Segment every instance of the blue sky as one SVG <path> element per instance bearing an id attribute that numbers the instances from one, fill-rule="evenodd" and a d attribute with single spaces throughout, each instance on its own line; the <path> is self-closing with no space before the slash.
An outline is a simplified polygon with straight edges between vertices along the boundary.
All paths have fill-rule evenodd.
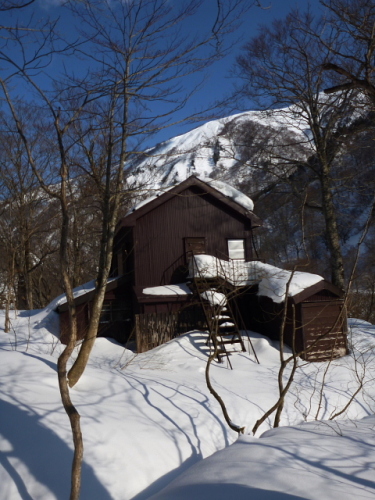
<path id="1" fill-rule="evenodd" d="M 187 117 L 210 106 L 214 102 L 230 95 L 231 91 L 236 80 L 233 69 L 236 57 L 240 52 L 244 43 L 258 33 L 261 25 L 269 24 L 277 19 L 285 17 L 292 7 L 299 7 L 302 11 L 309 5 L 313 11 L 320 12 L 319 0 L 312 0 L 308 2 L 304 0 L 261 0 L 264 9 L 254 6 L 246 12 L 238 29 L 229 38 L 229 42 L 237 41 L 225 58 L 209 67 L 206 73 L 191 76 L 186 80 L 185 85 L 188 89 L 194 88 L 197 81 L 204 78 L 205 82 L 201 89 L 194 94 L 187 106 L 174 117 L 176 121 L 183 120 Z M 32 15 L 35 21 L 48 15 L 54 18 L 60 16 L 62 27 L 65 33 L 73 32 L 74 18 L 66 10 L 62 8 L 58 0 L 38 0 L 37 3 L 17 13 L 21 18 L 21 22 L 27 23 Z M 192 21 L 191 31 L 195 33 L 202 27 L 212 24 L 213 12 L 216 3 L 215 0 L 207 0 L 197 15 Z M 174 125 L 160 132 L 147 143 L 148 146 L 185 132 L 200 124 L 183 123 L 178 125 Z M 254 107 L 253 103 L 249 102 L 246 108 L 250 109 Z M 5 24 L 8 14 L 0 22 Z M 246 111 L 237 109 L 232 109 L 231 112 Z"/>
<path id="2" fill-rule="evenodd" d="M 181 115 L 188 116 L 208 106 L 216 100 L 219 100 L 229 95 L 235 83 L 236 79 L 233 75 L 236 56 L 240 54 L 242 46 L 250 39 L 258 34 L 262 25 L 270 24 L 275 20 L 284 18 L 290 10 L 297 7 L 302 10 L 306 9 L 309 5 L 312 10 L 318 14 L 322 12 L 322 7 L 319 0 L 312 0 L 309 2 L 305 0 L 273 0 L 268 2 L 267 0 L 261 0 L 261 4 L 266 8 L 253 7 L 247 12 L 237 32 L 233 33 L 232 38 L 238 41 L 226 58 L 217 63 L 209 68 L 208 73 L 208 77 L 203 88 L 192 98 L 187 107 Z M 186 123 L 168 128 L 159 134 L 157 138 L 160 141 L 173 136 L 186 132 L 195 127 L 190 123 Z M 201 19 L 202 24 L 207 23 L 210 18 L 210 12 L 208 7 L 205 12 L 206 17 Z M 254 108 L 256 104 L 249 102 L 249 109 Z M 229 112 L 246 111 L 244 110 L 234 109 Z"/>

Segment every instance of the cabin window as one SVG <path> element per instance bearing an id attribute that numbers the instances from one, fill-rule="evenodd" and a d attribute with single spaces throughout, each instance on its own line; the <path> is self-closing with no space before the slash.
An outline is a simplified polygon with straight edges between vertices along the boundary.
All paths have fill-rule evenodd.
<path id="1" fill-rule="evenodd" d="M 100 323 L 101 325 L 105 324 L 109 324 L 118 321 L 124 321 L 131 313 L 129 305 L 125 302 L 120 300 L 105 300 L 103 304 L 102 310 L 100 318 Z"/>
<path id="2" fill-rule="evenodd" d="M 228 255 L 230 259 L 237 260 L 245 260 L 245 240 L 243 239 L 229 239 L 228 242 Z"/>

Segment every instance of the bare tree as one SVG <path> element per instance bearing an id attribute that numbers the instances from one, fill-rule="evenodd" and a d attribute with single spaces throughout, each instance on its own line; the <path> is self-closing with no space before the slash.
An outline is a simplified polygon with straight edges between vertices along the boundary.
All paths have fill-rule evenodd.
<path id="1" fill-rule="evenodd" d="M 89 328 L 76 360 L 69 373 L 69 382 L 72 387 L 79 379 L 86 365 L 97 334 L 102 306 L 111 265 L 113 240 L 119 209 L 126 195 L 135 188 L 127 184 L 124 175 L 124 164 L 140 152 L 142 140 L 166 125 L 172 115 L 183 107 L 194 91 L 185 88 L 185 79 L 193 73 L 201 71 L 224 54 L 223 36 L 234 28 L 241 2 L 237 0 L 222 3 L 218 1 L 218 9 L 207 31 L 194 38 L 185 34 L 184 26 L 202 5 L 202 1 L 184 2 L 177 6 L 163 0 L 154 1 L 142 0 L 138 2 L 91 2 L 71 3 L 71 8 L 81 20 L 82 33 L 90 42 L 84 54 L 95 69 L 89 78 L 77 82 L 78 88 L 95 97 L 95 102 L 85 110 L 85 119 L 76 124 L 80 129 L 78 167 L 89 174 L 96 187 L 102 215 L 102 229 L 96 291 L 93 302 Z"/>
<path id="2" fill-rule="evenodd" d="M 63 404 L 70 421 L 75 449 L 72 475 L 71 500 L 79 498 L 83 446 L 79 414 L 71 401 L 69 389 L 78 381 L 85 368 L 96 337 L 111 264 L 114 232 L 121 204 L 132 188 L 125 180 L 126 162 L 139 152 L 142 139 L 165 126 L 174 112 L 181 109 L 194 92 L 186 88 L 185 79 L 193 73 L 201 71 L 224 54 L 223 36 L 233 29 L 239 14 L 241 0 L 219 1 L 211 23 L 204 34 L 182 29 L 204 3 L 197 0 L 176 5 L 166 0 L 141 0 L 126 2 L 89 1 L 68 3 L 80 23 L 81 45 L 64 46 L 54 36 L 54 25 L 39 33 L 39 40 L 29 45 L 30 55 L 24 44 L 24 35 L 20 30 L 10 31 L 10 40 L 20 51 L 20 59 L 13 59 L 4 46 L 0 53 L 0 59 L 6 67 L 0 78 L 1 89 L 14 123 L 14 132 L 20 137 L 28 163 L 43 190 L 60 205 L 61 218 L 60 249 L 60 270 L 69 308 L 71 330 L 68 343 L 58 361 L 58 379 Z M 86 173 L 95 189 L 95 195 L 101 220 L 100 241 L 95 290 L 88 331 L 81 346 L 77 359 L 68 373 L 68 362 L 77 342 L 77 326 L 73 287 L 70 241 L 74 232 L 75 198 L 70 196 L 80 173 Z M 74 49 L 81 59 L 84 74 L 64 75 L 45 88 L 41 72 L 50 55 L 62 52 L 72 55 Z M 32 90 L 37 100 L 34 106 L 43 110 L 39 125 L 34 121 L 26 124 L 22 119 L 19 100 L 13 92 L 12 86 L 16 79 L 22 80 L 24 86 Z M 44 142 L 35 144 L 31 137 L 35 127 L 44 127 Z"/>
<path id="3" fill-rule="evenodd" d="M 11 0 L 2 0 L 0 3 L 0 11 L 6 11 L 22 9 L 34 3 L 36 1 L 34 0 L 23 1 Z"/>
<path id="4" fill-rule="evenodd" d="M 369 98 L 373 106 L 375 101 L 374 57 L 375 49 L 375 4 L 370 0 L 323 0 L 322 4 L 327 8 L 330 15 L 329 20 L 330 28 L 335 32 L 334 43 L 322 33 L 321 39 L 329 49 L 331 54 L 329 58 L 323 65 L 323 69 L 333 74 L 336 79 L 335 85 L 325 88 L 325 93 L 330 94 L 355 89 L 360 91 Z"/>
<path id="5" fill-rule="evenodd" d="M 337 188 L 344 183 L 337 164 L 346 139 L 352 132 L 351 125 L 346 122 L 346 118 L 355 108 L 355 98 L 352 88 L 330 98 L 324 98 L 322 92 L 329 84 L 330 80 L 327 72 L 322 69 L 331 56 L 330 48 L 321 43 L 312 33 L 321 32 L 325 25 L 325 20 L 315 20 L 309 12 L 302 14 L 294 10 L 283 20 L 277 22 L 270 28 L 264 27 L 261 34 L 245 45 L 243 53 L 238 59 L 238 65 L 244 84 L 238 91 L 241 97 L 251 96 L 258 98 L 260 103 L 270 108 L 289 106 L 285 114 L 282 109 L 269 110 L 270 116 L 280 122 L 292 123 L 305 135 L 301 140 L 312 151 L 305 161 L 293 157 L 293 150 L 288 154 L 285 147 L 283 155 L 276 153 L 275 160 L 282 162 L 289 167 L 288 182 L 293 182 L 300 173 L 307 172 L 304 186 L 295 188 L 294 193 L 302 198 L 307 191 L 313 195 L 307 199 L 306 207 L 320 213 L 324 221 L 325 235 L 330 258 L 332 282 L 344 290 L 344 266 L 338 219 Z M 314 197 L 317 184 L 319 188 L 318 196 Z"/>

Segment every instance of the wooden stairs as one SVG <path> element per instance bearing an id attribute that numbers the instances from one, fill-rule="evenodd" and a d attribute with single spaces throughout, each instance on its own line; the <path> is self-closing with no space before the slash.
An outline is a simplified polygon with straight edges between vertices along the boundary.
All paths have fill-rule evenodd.
<path id="1" fill-rule="evenodd" d="M 223 358 L 227 358 L 230 368 L 232 367 L 229 357 L 232 354 L 246 351 L 245 345 L 230 304 L 230 302 L 227 298 L 228 294 L 228 285 L 224 280 L 200 278 L 195 277 L 192 281 L 192 289 L 201 305 L 205 316 L 209 334 L 208 342 L 211 342 L 216 353 L 217 361 L 222 362 Z M 234 347 L 240 347 L 240 350 Z"/>

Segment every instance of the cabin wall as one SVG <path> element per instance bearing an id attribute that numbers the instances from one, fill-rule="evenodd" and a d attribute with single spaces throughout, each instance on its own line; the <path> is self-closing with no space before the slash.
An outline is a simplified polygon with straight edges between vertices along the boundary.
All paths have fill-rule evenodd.
<path id="1" fill-rule="evenodd" d="M 205 253 L 224 259 L 228 258 L 227 239 L 245 239 L 246 260 L 252 260 L 252 246 L 250 221 L 245 222 L 237 212 L 220 204 L 215 198 L 193 186 L 187 189 L 138 219 L 134 231 L 134 248 L 135 282 L 137 286 L 155 286 L 179 282 L 184 276 L 184 267 L 186 271 L 185 247 L 184 239 L 191 237 L 205 237 Z"/>
<path id="2" fill-rule="evenodd" d="M 132 335 L 134 327 L 134 317 L 130 291 L 128 290 L 126 294 L 124 289 L 119 292 L 110 291 L 106 293 L 101 314 L 98 333 L 98 337 L 109 337 L 114 339 L 121 343 L 125 343 Z M 77 340 L 83 340 L 88 330 L 92 304 L 92 300 L 76 306 L 77 322 Z M 60 339 L 63 344 L 67 344 L 70 335 L 69 314 L 68 310 L 60 311 Z"/>
<path id="3" fill-rule="evenodd" d="M 342 356 L 347 354 L 346 325 L 346 317 L 342 301 L 329 301 L 323 302 L 300 303 L 303 326 L 304 344 L 307 351 L 303 358 L 309 361 L 319 361 Z"/>
<path id="4" fill-rule="evenodd" d="M 127 283 L 134 285 L 134 253 L 133 228 L 123 228 L 115 235 L 111 269 L 110 274 L 112 276 L 122 276 Z"/>
<path id="5" fill-rule="evenodd" d="M 321 361 L 347 354 L 346 323 L 346 317 L 342 299 L 333 296 L 329 291 L 323 290 L 319 294 L 313 295 L 301 303 L 294 304 L 292 299 L 288 300 L 287 314 L 284 332 L 284 342 L 291 347 L 295 345 L 295 352 L 308 351 L 300 357 L 309 361 Z M 257 285 L 250 288 L 237 299 L 241 314 L 247 329 L 263 334 L 273 340 L 279 340 L 283 318 L 284 308 L 284 303 L 280 304 L 274 303 L 270 298 L 257 296 Z"/>

